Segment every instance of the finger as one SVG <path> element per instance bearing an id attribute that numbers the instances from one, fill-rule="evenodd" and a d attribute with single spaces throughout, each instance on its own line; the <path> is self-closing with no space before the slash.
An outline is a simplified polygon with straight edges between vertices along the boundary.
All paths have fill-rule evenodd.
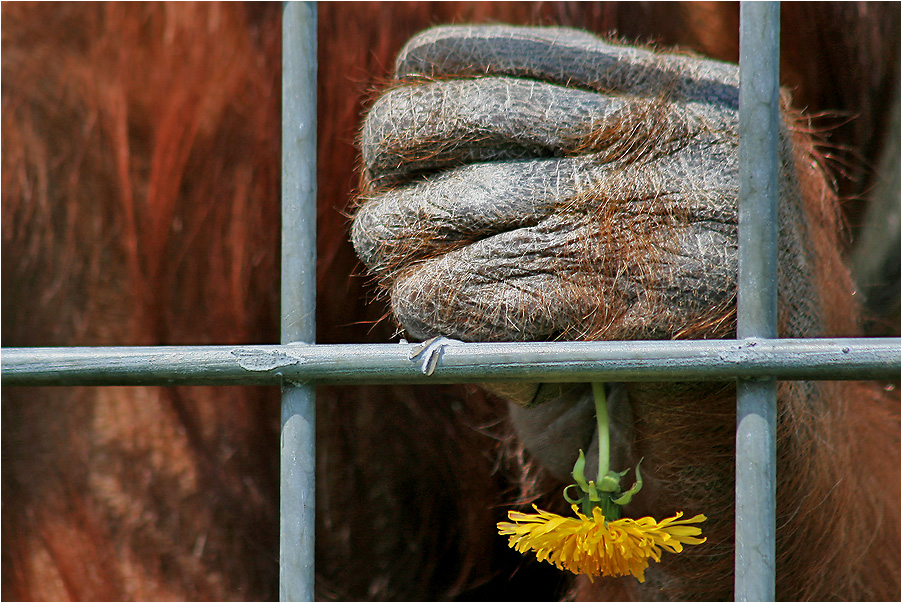
<path id="1" fill-rule="evenodd" d="M 591 320 L 596 298 L 587 288 L 588 271 L 582 272 L 572 265 L 570 269 L 563 268 L 563 263 L 575 264 L 579 238 L 587 235 L 583 228 L 568 231 L 552 217 L 536 226 L 499 233 L 433 259 L 414 264 L 395 276 L 391 291 L 393 313 L 413 337 L 422 337 L 425 333 L 453 331 L 456 337 L 468 341 L 555 339 L 565 335 L 566 326 Z"/>
<path id="2" fill-rule="evenodd" d="M 352 226 L 352 239 L 358 255 L 371 270 L 377 273 L 392 272 L 414 261 L 435 256 L 498 232 L 536 224 L 590 185 L 592 175 L 587 169 L 589 159 L 551 159 L 482 164 L 457 168 L 407 186 L 396 188 L 364 199 Z"/>
<path id="3" fill-rule="evenodd" d="M 735 288 L 736 260 L 735 233 L 721 233 L 706 223 L 654 224 L 628 221 L 624 215 L 612 220 L 585 215 L 579 218 L 552 215 L 535 226 L 499 233 L 433 259 L 415 263 L 395 275 L 391 282 L 392 313 L 414 338 L 426 338 L 439 334 L 467 341 L 504 341 L 669 338 L 692 326 L 729 314 Z M 613 223 L 623 224 L 623 229 L 610 228 Z"/>
<path id="4" fill-rule="evenodd" d="M 599 163 L 596 156 L 573 158 L 515 161 L 474 165 L 448 170 L 436 176 L 365 198 L 352 226 L 352 240 L 358 254 L 371 271 L 385 281 L 413 263 L 436 257 L 501 232 L 537 225 L 554 214 L 574 217 L 615 211 L 650 220 L 666 217 L 667 213 L 682 213 L 687 220 L 735 223 L 735 157 L 730 143 L 712 144 L 700 141 L 668 156 L 649 158 L 626 164 L 622 162 Z"/>
<path id="5" fill-rule="evenodd" d="M 418 173 L 466 163 L 607 152 L 608 159 L 616 158 L 622 148 L 666 146 L 676 140 L 688 140 L 704 132 L 732 133 L 735 129 L 735 112 L 715 108 L 676 104 L 660 100 L 614 97 L 528 80 L 505 78 L 481 78 L 477 80 L 454 80 L 396 88 L 383 95 L 372 107 L 364 123 L 361 140 L 365 185 L 370 188 L 396 183 Z"/>
<path id="6" fill-rule="evenodd" d="M 720 105 L 733 110 L 738 108 L 738 68 L 734 65 L 680 55 L 665 55 L 646 50 L 610 44 L 588 33 L 566 28 L 519 27 L 502 25 L 482 26 L 442 26 L 425 31 L 415 37 L 404 48 L 396 61 L 396 74 L 399 78 L 421 76 L 432 78 L 497 75 L 532 78 L 568 86 L 584 88 L 609 93 L 654 97 L 666 92 L 674 100 Z"/>
<path id="7" fill-rule="evenodd" d="M 369 111 L 362 130 L 361 149 L 366 178 L 372 184 L 390 182 L 408 174 L 466 163 L 573 154 L 585 148 L 588 134 L 624 120 L 627 101 L 581 90 L 572 90 L 546 83 L 508 78 L 483 78 L 438 82 L 392 89 L 382 96 Z"/>

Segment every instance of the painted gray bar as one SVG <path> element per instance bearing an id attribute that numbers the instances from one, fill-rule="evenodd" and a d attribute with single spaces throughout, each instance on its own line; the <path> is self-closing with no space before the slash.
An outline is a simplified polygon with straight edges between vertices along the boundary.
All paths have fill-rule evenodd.
<path id="1" fill-rule="evenodd" d="M 300 342 L 311 344 L 315 341 L 316 231 L 317 29 L 317 11 L 315 2 L 287 2 L 283 8 L 282 65 L 282 169 L 281 342 L 285 344 Z M 315 479 L 315 387 L 311 385 L 282 381 L 281 437 L 280 526 L 280 601 L 313 601 L 314 589 Z"/>
<path id="2" fill-rule="evenodd" d="M 739 223 L 739 274 L 737 306 L 737 338 L 775 338 L 777 334 L 777 225 L 779 110 L 779 2 L 743 2 L 740 7 Z M 776 375 L 760 380 L 740 379 L 737 384 L 735 600 L 740 601 L 774 601 L 775 595 L 776 430 Z"/>
<path id="3" fill-rule="evenodd" d="M 432 346 L 411 360 L 422 344 L 261 345 L 125 347 L 7 348 L 2 350 L 2 385 L 278 385 L 284 380 L 327 384 L 448 383 L 523 380 L 558 382 L 725 380 L 773 375 L 780 379 L 823 380 L 897 379 L 902 369 L 900 337 L 899 338 L 710 340 L 593 342 L 465 343 L 447 340 Z M 437 360 L 433 373 L 427 376 L 422 370 L 431 358 Z"/>

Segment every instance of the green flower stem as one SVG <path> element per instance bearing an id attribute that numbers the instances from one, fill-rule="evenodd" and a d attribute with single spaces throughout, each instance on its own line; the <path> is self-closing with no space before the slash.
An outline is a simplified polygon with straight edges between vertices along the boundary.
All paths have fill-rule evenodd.
<path id="1" fill-rule="evenodd" d="M 606 522 L 615 521 L 622 517 L 622 513 L 621 506 L 616 503 L 609 497 L 604 496 L 598 506 L 600 506 Z M 589 517 L 590 513 L 583 513 Z"/>
<path id="2" fill-rule="evenodd" d="M 607 409 L 606 396 L 603 383 L 592 383 L 592 387 L 594 398 L 596 413 L 598 436 L 598 470 L 596 483 L 601 483 L 602 479 L 609 473 L 610 454 L 609 450 L 610 444 L 608 411 Z"/>

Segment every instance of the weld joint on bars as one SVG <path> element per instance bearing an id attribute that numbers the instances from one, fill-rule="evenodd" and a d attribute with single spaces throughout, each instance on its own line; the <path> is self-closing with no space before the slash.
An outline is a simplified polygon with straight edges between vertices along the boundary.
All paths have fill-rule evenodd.
<path id="1" fill-rule="evenodd" d="M 553 382 L 724 380 L 773 377 L 784 380 L 866 380 L 897 379 L 902 366 L 901 338 L 771 339 L 718 340 L 476 343 L 443 340 L 438 354 L 420 354 L 423 344 L 316 344 L 130 347 L 8 348 L 2 352 L 2 385 L 280 385 L 283 380 L 324 384 L 449 383 L 529 380 Z"/>

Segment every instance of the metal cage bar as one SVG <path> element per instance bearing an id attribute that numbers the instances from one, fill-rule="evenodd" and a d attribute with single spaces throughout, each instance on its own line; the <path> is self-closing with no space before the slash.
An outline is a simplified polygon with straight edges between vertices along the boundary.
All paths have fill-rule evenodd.
<path id="1" fill-rule="evenodd" d="M 282 134 L 281 343 L 286 344 L 301 342 L 312 344 L 315 340 L 317 187 L 316 183 L 317 129 L 317 8 L 315 2 L 288 2 L 283 9 L 282 38 Z M 280 452 L 280 600 L 313 600 L 314 585 L 315 485 L 315 386 L 283 380 L 282 387 Z"/>
<path id="2" fill-rule="evenodd" d="M 617 381 L 722 380 L 771 376 L 786 380 L 895 379 L 902 369 L 902 339 L 895 338 L 824 339 L 538 342 L 516 343 L 484 343 L 438 342 L 429 348 L 418 344 L 348 344 L 33 348 L 5 348 L 2 353 L 2 384 L 10 385 L 278 385 L 284 380 L 324 384 L 397 383 L 454 383 L 525 379 L 564 382 Z M 429 359 L 437 361 L 429 372 Z"/>
<path id="3" fill-rule="evenodd" d="M 739 181 L 738 219 L 739 259 L 737 302 L 737 338 L 777 338 L 778 146 L 780 131 L 779 84 L 779 2 L 743 2 L 740 6 Z M 737 411 L 735 497 L 735 597 L 737 601 L 773 601 L 775 597 L 776 433 L 777 384 L 775 376 L 753 379 L 740 378 L 737 383 Z"/>

